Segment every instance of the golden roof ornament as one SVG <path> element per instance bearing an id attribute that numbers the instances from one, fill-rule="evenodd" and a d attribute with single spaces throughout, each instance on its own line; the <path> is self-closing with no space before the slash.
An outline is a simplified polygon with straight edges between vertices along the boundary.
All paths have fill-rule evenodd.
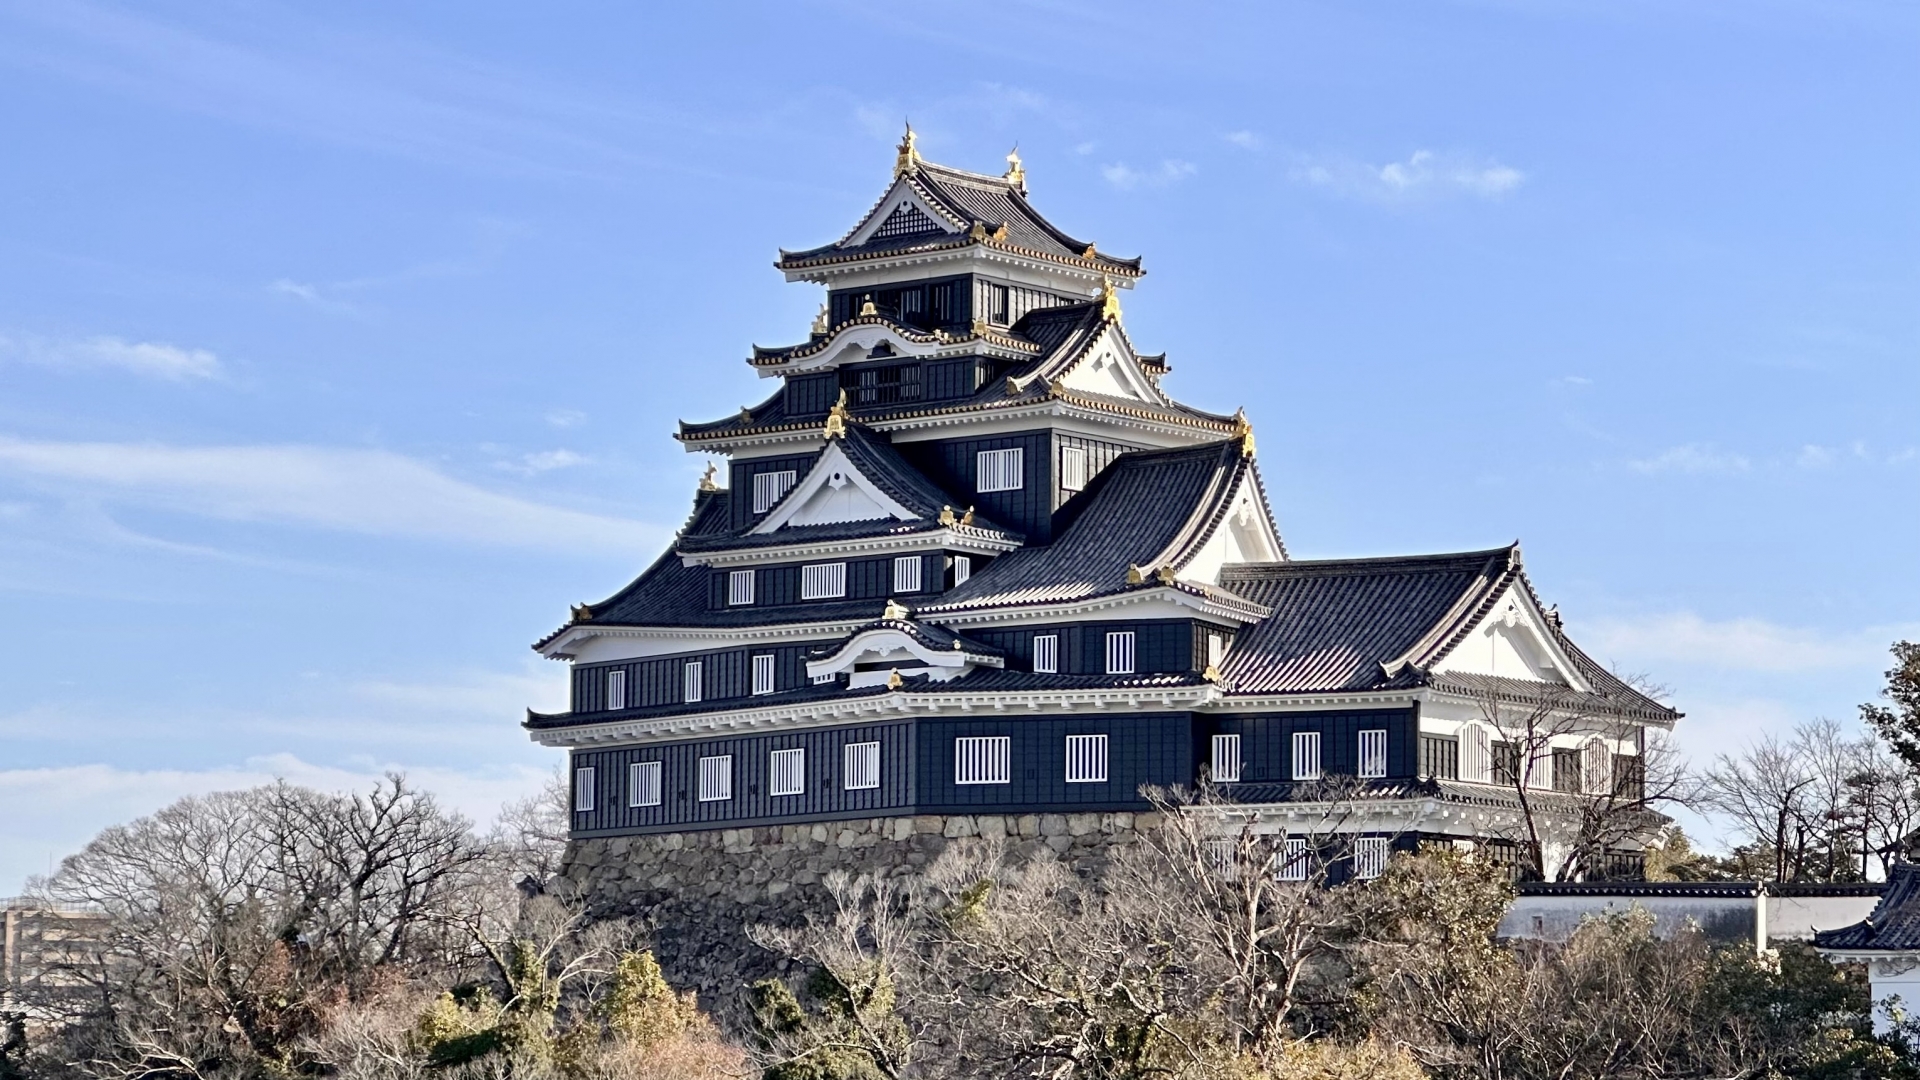
<path id="1" fill-rule="evenodd" d="M 1002 222 L 995 230 L 990 238 L 997 242 L 1004 242 L 1008 239 L 1009 227 L 1007 223 Z"/>
<path id="2" fill-rule="evenodd" d="M 1110 277 L 1103 276 L 1102 287 L 1099 297 L 1101 302 L 1101 315 L 1103 319 L 1117 319 L 1121 312 L 1118 291 L 1115 287 Z"/>
<path id="3" fill-rule="evenodd" d="M 976 316 L 971 321 L 971 333 L 976 337 L 983 337 L 987 335 L 990 329 L 988 322 L 984 319 Z"/>
<path id="4" fill-rule="evenodd" d="M 974 507 L 970 505 L 958 521 L 958 525 L 972 527 L 974 520 Z"/>
<path id="5" fill-rule="evenodd" d="M 1126 583 L 1129 585 L 1139 585 L 1144 584 L 1144 576 L 1140 567 L 1136 564 L 1129 564 L 1126 576 Z"/>
<path id="6" fill-rule="evenodd" d="M 1233 438 L 1241 442 L 1242 458 L 1250 458 L 1254 456 L 1255 450 L 1255 440 L 1252 426 L 1242 407 L 1236 410 L 1234 422 Z"/>
<path id="7" fill-rule="evenodd" d="M 943 505 L 940 513 L 938 517 L 938 522 L 943 526 L 950 527 L 956 525 L 956 519 L 951 506 Z"/>
<path id="8" fill-rule="evenodd" d="M 1212 683 L 1219 683 L 1223 681 L 1223 676 L 1217 667 L 1209 662 L 1202 674 L 1203 679 Z"/>
<path id="9" fill-rule="evenodd" d="M 882 618 L 889 620 L 908 620 L 911 614 L 908 608 L 901 604 L 897 600 L 890 598 L 884 608 Z"/>
<path id="10" fill-rule="evenodd" d="M 863 301 L 858 313 L 859 317 L 872 317 L 878 315 L 877 309 L 870 294 L 863 296 Z"/>
<path id="11" fill-rule="evenodd" d="M 593 613 L 591 606 L 584 603 L 580 603 L 571 606 L 571 620 L 576 623 L 583 623 L 591 620 Z"/>
<path id="12" fill-rule="evenodd" d="M 1026 191 L 1026 179 L 1022 160 L 1018 154 L 1017 145 L 1006 156 L 1008 169 L 1004 176 L 1008 183 L 1016 188 L 1024 195 Z"/>
<path id="13" fill-rule="evenodd" d="M 823 303 L 812 324 L 811 333 L 816 336 L 824 336 L 831 330 L 828 305 Z"/>
<path id="14" fill-rule="evenodd" d="M 842 388 L 837 401 L 831 408 L 823 428 L 823 438 L 829 440 L 846 435 L 846 423 L 848 414 L 846 389 Z"/>
<path id="15" fill-rule="evenodd" d="M 903 678 L 897 668 L 892 670 L 887 681 L 887 686 L 891 689 L 899 689 L 903 684 Z"/>
<path id="16" fill-rule="evenodd" d="M 983 221 L 976 220 L 972 225 L 968 235 L 970 239 L 977 242 L 988 240 L 988 234 Z"/>
<path id="17" fill-rule="evenodd" d="M 717 491 L 718 487 L 714 480 L 717 468 L 716 464 L 709 461 L 699 482 L 699 490 L 703 492 L 710 492 Z"/>
<path id="18" fill-rule="evenodd" d="M 1096 245 L 1093 243 L 1089 243 L 1082 253 L 1081 257 L 1088 260 L 1092 260 L 1096 257 L 1097 253 Z"/>
<path id="19" fill-rule="evenodd" d="M 909 122 L 906 126 L 902 141 L 898 144 L 895 171 L 896 178 L 915 171 L 922 161 L 916 147 L 917 137 Z"/>
<path id="20" fill-rule="evenodd" d="M 1176 577 L 1175 571 L 1171 565 L 1161 565 L 1155 572 L 1155 577 L 1161 584 L 1168 585 L 1174 584 Z"/>
<path id="21" fill-rule="evenodd" d="M 739 422 L 743 424 L 753 424 L 754 418 L 750 407 L 743 405 L 740 410 L 738 416 Z"/>

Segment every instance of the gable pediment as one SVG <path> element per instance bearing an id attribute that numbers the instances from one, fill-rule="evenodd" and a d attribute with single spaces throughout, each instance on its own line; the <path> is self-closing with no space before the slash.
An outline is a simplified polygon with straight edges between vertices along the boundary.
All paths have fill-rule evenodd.
<path id="1" fill-rule="evenodd" d="M 959 677 L 980 666 L 999 668 L 1005 664 L 1001 657 L 969 647 L 955 636 L 944 648 L 935 646 L 924 628 L 900 618 L 891 618 L 854 634 L 827 655 L 807 662 L 808 677 L 817 681 L 846 675 L 850 688 L 888 684 L 895 674 L 923 676 L 942 682 Z"/>
<path id="2" fill-rule="evenodd" d="M 891 236 L 954 234 L 962 232 L 964 227 L 929 201 L 903 178 L 896 181 L 887 194 L 868 215 L 841 243 L 842 247 L 857 246 L 876 239 L 885 239 Z"/>
<path id="3" fill-rule="evenodd" d="M 1585 691 L 1591 688 L 1559 644 L 1534 601 L 1517 583 L 1511 584 L 1482 617 L 1459 642 L 1429 666 L 1431 671 L 1491 676 L 1547 683 Z"/>
<path id="4" fill-rule="evenodd" d="M 1067 388 L 1103 396 L 1161 404 L 1167 400 L 1149 377 L 1117 321 L 1109 321 L 1069 367 L 1055 380 Z"/>
<path id="5" fill-rule="evenodd" d="M 782 527 L 888 520 L 917 520 L 919 516 L 889 495 L 856 467 L 846 453 L 840 441 L 832 440 L 809 473 L 751 530 L 750 534 L 770 533 Z"/>
<path id="6" fill-rule="evenodd" d="M 1259 489 L 1252 469 L 1246 469 L 1229 498 L 1228 508 L 1223 518 L 1199 550 L 1182 565 L 1176 568 L 1179 579 L 1218 585 L 1222 569 L 1228 564 L 1280 562 L 1286 559 L 1285 548 Z"/>

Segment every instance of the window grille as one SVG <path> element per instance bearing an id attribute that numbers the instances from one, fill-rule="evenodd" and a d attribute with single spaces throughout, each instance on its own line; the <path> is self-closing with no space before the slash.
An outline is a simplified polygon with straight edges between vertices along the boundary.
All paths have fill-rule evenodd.
<path id="1" fill-rule="evenodd" d="M 849 391 L 849 403 L 857 407 L 886 405 L 919 400 L 922 396 L 921 364 L 866 365 L 842 369 L 840 384 Z"/>
<path id="2" fill-rule="evenodd" d="M 893 587 L 895 592 L 904 593 L 918 592 L 921 588 L 923 560 L 919 555 L 898 557 L 893 560 Z"/>
<path id="3" fill-rule="evenodd" d="M 845 790 L 877 789 L 880 785 L 880 742 L 849 743 L 844 749 L 843 786 Z"/>
<path id="4" fill-rule="evenodd" d="M 1384 837 L 1360 837 L 1355 840 L 1353 858 L 1353 871 L 1356 878 L 1366 880 L 1377 878 L 1385 871 L 1389 855 L 1389 840 Z"/>
<path id="5" fill-rule="evenodd" d="M 1209 632 L 1207 636 L 1207 665 L 1216 667 L 1223 661 L 1227 646 L 1227 639 L 1224 634 Z"/>
<path id="6" fill-rule="evenodd" d="M 1318 780 L 1321 776 L 1321 734 L 1317 732 L 1295 732 L 1292 737 L 1292 765 L 1291 776 L 1293 780 Z"/>
<path id="7" fill-rule="evenodd" d="M 760 654 L 752 656 L 751 693 L 755 695 L 772 694 L 775 690 L 775 656 L 771 654 Z"/>
<path id="8" fill-rule="evenodd" d="M 967 556 L 953 556 L 953 584 L 957 587 L 970 579 L 971 569 L 971 558 Z"/>
<path id="9" fill-rule="evenodd" d="M 944 232 L 937 223 L 916 205 L 910 202 L 903 202 L 893 210 L 872 235 L 877 240 Z"/>
<path id="10" fill-rule="evenodd" d="M 618 710 L 626 708 L 626 670 L 611 670 L 607 673 L 605 709 L 610 710 Z"/>
<path id="11" fill-rule="evenodd" d="M 1358 749 L 1357 776 L 1362 779 L 1381 778 L 1387 776 L 1387 732 L 1382 729 L 1369 729 L 1358 732 Z"/>
<path id="12" fill-rule="evenodd" d="M 703 664 L 699 661 L 690 661 L 685 664 L 684 673 L 684 702 L 689 703 L 697 703 L 703 699 Z"/>
<path id="13" fill-rule="evenodd" d="M 628 807 L 658 806 L 662 804 L 663 778 L 663 763 L 659 761 L 630 762 L 628 780 Z"/>
<path id="14" fill-rule="evenodd" d="M 800 748 L 771 751 L 770 757 L 770 779 L 769 794 L 773 796 L 787 796 L 804 794 L 805 788 L 805 750 Z"/>
<path id="15" fill-rule="evenodd" d="M 1307 881 L 1312 867 L 1313 857 L 1310 842 L 1304 838 L 1288 838 L 1285 842 L 1284 855 L 1275 877 L 1283 881 L 1302 882 Z"/>
<path id="16" fill-rule="evenodd" d="M 1063 491 L 1079 491 L 1085 488 L 1088 480 L 1086 449 L 1078 447 L 1062 447 L 1060 454 L 1060 486 Z"/>
<path id="17" fill-rule="evenodd" d="M 1103 783 L 1107 781 L 1108 736 L 1102 735 L 1075 735 L 1066 737 L 1066 760 L 1065 781 L 1069 783 Z"/>
<path id="18" fill-rule="evenodd" d="M 813 564 L 802 566 L 801 599 L 806 600 L 843 597 L 846 593 L 846 563 Z"/>
<path id="19" fill-rule="evenodd" d="M 753 508 L 755 514 L 762 514 L 774 506 L 794 485 L 797 479 L 797 472 L 792 470 L 762 472 L 755 474 L 753 482 Z"/>
<path id="20" fill-rule="evenodd" d="M 1241 736 L 1237 734 L 1212 735 L 1211 744 L 1211 779 L 1215 782 L 1238 782 L 1241 777 Z"/>
<path id="21" fill-rule="evenodd" d="M 1107 632 L 1105 639 L 1106 673 L 1111 674 L 1133 673 L 1135 661 L 1135 632 Z"/>
<path id="22" fill-rule="evenodd" d="M 1487 728 L 1481 724 L 1469 722 L 1461 729 L 1458 756 L 1458 780 L 1477 783 L 1487 783 L 1492 781 L 1491 741 Z"/>
<path id="23" fill-rule="evenodd" d="M 942 324 L 953 321 L 953 286 L 950 282 L 930 286 L 931 314 L 933 323 Z"/>
<path id="24" fill-rule="evenodd" d="M 1462 779 L 1460 760 L 1460 742 L 1455 738 L 1423 734 L 1419 738 L 1419 752 L 1420 756 L 1419 775 L 1425 778 Z"/>
<path id="25" fill-rule="evenodd" d="M 1550 753 L 1550 765 L 1552 770 L 1554 790 L 1570 793 L 1579 793 L 1585 790 L 1582 772 L 1583 748 L 1553 748 Z"/>
<path id="26" fill-rule="evenodd" d="M 1010 784 L 1010 737 L 960 737 L 955 739 L 955 783 L 959 785 Z"/>
<path id="27" fill-rule="evenodd" d="M 1010 294 L 1007 285 L 989 284 L 987 288 L 987 304 L 990 322 L 999 325 L 1007 325 L 1010 320 Z"/>
<path id="28" fill-rule="evenodd" d="M 749 569 L 730 571 L 728 581 L 728 601 L 730 605 L 751 605 L 754 601 L 754 591 L 755 571 Z"/>
<path id="29" fill-rule="evenodd" d="M 1590 795 L 1613 795 L 1614 766 L 1612 753 L 1604 741 L 1598 738 L 1588 740 L 1583 750 L 1582 774 L 1585 792 Z"/>
<path id="30" fill-rule="evenodd" d="M 1203 842 L 1203 856 L 1209 869 L 1218 876 L 1230 879 L 1237 876 L 1235 842 L 1227 839 L 1211 839 Z"/>
<path id="31" fill-rule="evenodd" d="M 1024 452 L 1022 448 L 1016 448 L 981 451 L 977 453 L 977 491 L 984 492 L 1019 490 L 1024 487 Z"/>
<path id="32" fill-rule="evenodd" d="M 732 797 L 733 759 L 731 755 L 700 757 L 698 765 L 698 797 L 701 802 L 729 801 Z"/>
<path id="33" fill-rule="evenodd" d="M 574 780 L 573 807 L 576 812 L 586 812 L 595 809 L 595 767 L 588 766 L 579 768 L 575 771 Z"/>
<path id="34" fill-rule="evenodd" d="M 1034 672 L 1047 673 L 1056 673 L 1058 669 L 1058 634 L 1037 635 L 1033 640 L 1032 653 L 1032 664 Z"/>
<path id="35" fill-rule="evenodd" d="M 1492 745 L 1492 783 L 1510 786 L 1519 784 L 1522 774 L 1520 747 L 1514 742 L 1507 740 L 1493 740 Z"/>

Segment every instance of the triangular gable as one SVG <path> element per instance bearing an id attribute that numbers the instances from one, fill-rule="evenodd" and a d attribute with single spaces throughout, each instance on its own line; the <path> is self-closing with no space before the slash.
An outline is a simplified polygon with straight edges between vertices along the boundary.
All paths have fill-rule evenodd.
<path id="1" fill-rule="evenodd" d="M 900 620 L 889 620 L 854 633 L 826 656 L 806 662 L 809 679 L 821 681 L 843 675 L 848 676 L 850 688 L 888 684 L 895 672 L 929 676 L 932 681 L 943 682 L 966 674 L 979 666 L 1002 668 L 1005 661 L 999 656 L 966 647 L 966 643 L 956 637 L 947 648 L 935 648 L 913 625 Z"/>
<path id="2" fill-rule="evenodd" d="M 750 534 L 770 533 L 781 527 L 878 520 L 917 520 L 920 516 L 890 496 L 857 468 L 846 453 L 843 440 L 830 440 L 812 470 L 751 530 Z"/>
<path id="3" fill-rule="evenodd" d="M 1116 319 L 1110 321 L 1091 339 L 1078 356 L 1054 381 L 1069 389 L 1110 397 L 1135 400 L 1163 405 L 1169 401 L 1146 373 L 1129 340 Z"/>
<path id="4" fill-rule="evenodd" d="M 912 221 L 921 216 L 934 225 L 938 232 L 951 234 L 962 232 L 966 226 L 925 196 L 903 177 L 897 180 L 887 193 L 868 214 L 840 243 L 841 247 L 859 246 L 877 238 L 891 220 L 897 227 L 903 220 Z M 895 215 L 907 214 L 904 219 Z"/>
<path id="5" fill-rule="evenodd" d="M 1222 567 L 1231 564 L 1280 562 L 1286 560 L 1286 551 L 1259 486 L 1255 470 L 1249 467 L 1241 471 L 1238 481 L 1225 498 L 1225 512 L 1195 552 L 1174 568 L 1179 579 L 1216 585 L 1220 583 Z"/>
<path id="6" fill-rule="evenodd" d="M 1516 576 L 1483 614 L 1449 650 L 1427 666 L 1430 671 L 1493 676 L 1562 685 L 1584 692 L 1593 688 L 1563 648 L 1530 593 Z"/>

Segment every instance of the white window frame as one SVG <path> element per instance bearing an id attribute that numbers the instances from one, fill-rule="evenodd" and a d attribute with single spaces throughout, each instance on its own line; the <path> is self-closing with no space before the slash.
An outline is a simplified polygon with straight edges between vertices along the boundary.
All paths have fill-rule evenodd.
<path id="1" fill-rule="evenodd" d="M 1216 667 L 1223 661 L 1227 651 L 1228 638 L 1225 634 L 1217 631 L 1208 631 L 1207 636 L 1207 664 L 1211 667 Z"/>
<path id="2" fill-rule="evenodd" d="M 1353 875 L 1360 880 L 1371 880 L 1379 877 L 1385 872 L 1390 855 L 1389 838 L 1373 836 L 1355 837 L 1352 860 Z"/>
<path id="3" fill-rule="evenodd" d="M 893 561 L 893 590 L 897 593 L 916 593 L 922 590 L 923 558 L 918 555 L 896 557 Z"/>
<path id="4" fill-rule="evenodd" d="M 635 761 L 628 765 L 628 808 L 659 806 L 663 803 L 664 773 L 663 761 Z"/>
<path id="5" fill-rule="evenodd" d="M 728 602 L 730 606 L 745 606 L 754 604 L 755 588 L 755 571 L 751 569 L 729 571 L 728 582 Z"/>
<path id="6" fill-rule="evenodd" d="M 1136 634 L 1132 631 L 1116 631 L 1106 633 L 1105 640 L 1106 674 L 1130 674 L 1135 672 L 1136 654 Z"/>
<path id="7" fill-rule="evenodd" d="M 775 692 L 775 654 L 756 654 L 751 657 L 751 695 L 770 695 Z"/>
<path id="8" fill-rule="evenodd" d="M 683 668 L 683 702 L 688 703 L 697 703 L 703 700 L 704 692 L 703 661 L 687 661 Z"/>
<path id="9" fill-rule="evenodd" d="M 623 669 L 613 669 L 606 673 L 606 692 L 605 709 L 609 711 L 624 709 L 627 704 L 627 672 Z"/>
<path id="10" fill-rule="evenodd" d="M 965 583 L 971 577 L 971 558 L 967 556 L 953 556 L 952 561 L 953 583 L 956 587 Z"/>
<path id="11" fill-rule="evenodd" d="M 698 762 L 698 802 L 723 802 L 732 800 L 733 778 L 733 755 L 702 756 Z"/>
<path id="12" fill-rule="evenodd" d="M 1088 472 L 1088 456 L 1084 447 L 1063 446 L 1060 451 L 1060 488 L 1064 491 L 1078 492 L 1084 489 L 1090 479 Z"/>
<path id="13" fill-rule="evenodd" d="M 803 795 L 806 789 L 805 774 L 805 748 L 791 748 L 770 751 L 769 760 L 769 796 L 788 796 Z"/>
<path id="14" fill-rule="evenodd" d="M 1024 448 L 1012 448 L 978 451 L 976 457 L 976 490 L 982 493 L 1024 489 Z"/>
<path id="15" fill-rule="evenodd" d="M 1384 778 L 1387 774 L 1388 743 L 1386 729 L 1362 729 L 1357 734 L 1356 777 L 1363 779 Z"/>
<path id="16" fill-rule="evenodd" d="M 1486 726 L 1477 722 L 1470 721 L 1463 725 L 1459 733 L 1457 776 L 1460 781 L 1485 784 L 1492 782 L 1492 748 L 1493 740 Z"/>
<path id="17" fill-rule="evenodd" d="M 1057 673 L 1059 669 L 1058 661 L 1059 641 L 1059 634 L 1043 634 L 1034 636 L 1032 648 L 1032 670 L 1037 673 Z"/>
<path id="18" fill-rule="evenodd" d="M 1108 736 L 1104 734 L 1066 736 L 1065 745 L 1066 756 L 1065 783 L 1106 783 L 1108 778 Z"/>
<path id="19" fill-rule="evenodd" d="M 1290 763 L 1291 779 L 1296 781 L 1319 780 L 1323 774 L 1321 749 L 1322 737 L 1320 732 L 1293 732 L 1291 747 L 1292 751 Z"/>
<path id="20" fill-rule="evenodd" d="M 794 470 L 770 470 L 754 474 L 753 484 L 753 511 L 756 515 L 765 513 L 778 503 L 795 485 L 798 473 Z"/>
<path id="21" fill-rule="evenodd" d="M 843 790 L 870 790 L 880 788 L 881 772 L 880 743 L 875 741 L 846 744 L 843 754 Z"/>
<path id="22" fill-rule="evenodd" d="M 847 564 L 843 562 L 804 564 L 801 569 L 801 600 L 840 598 L 846 596 L 846 576 Z"/>
<path id="23" fill-rule="evenodd" d="M 1583 793 L 1592 796 L 1606 796 L 1614 793 L 1614 754 L 1603 738 L 1596 736 L 1588 739 L 1582 747 L 1581 758 L 1581 776 Z"/>
<path id="24" fill-rule="evenodd" d="M 575 770 L 573 788 L 573 809 L 576 813 L 593 811 L 596 807 L 596 769 L 592 766 L 583 766 Z"/>
<path id="25" fill-rule="evenodd" d="M 1216 734 L 1211 737 L 1210 758 L 1210 776 L 1213 782 L 1220 783 L 1239 782 L 1242 774 L 1242 737 L 1238 734 Z"/>
<path id="26" fill-rule="evenodd" d="M 1290 837 L 1285 839 L 1280 863 L 1275 870 L 1275 876 L 1278 880 L 1290 882 L 1304 882 L 1309 879 L 1313 860 L 1312 845 L 1307 838 Z"/>
<path id="27" fill-rule="evenodd" d="M 955 784 L 960 786 L 1010 784 L 1010 736 L 989 736 L 985 737 L 956 737 L 954 741 Z"/>

